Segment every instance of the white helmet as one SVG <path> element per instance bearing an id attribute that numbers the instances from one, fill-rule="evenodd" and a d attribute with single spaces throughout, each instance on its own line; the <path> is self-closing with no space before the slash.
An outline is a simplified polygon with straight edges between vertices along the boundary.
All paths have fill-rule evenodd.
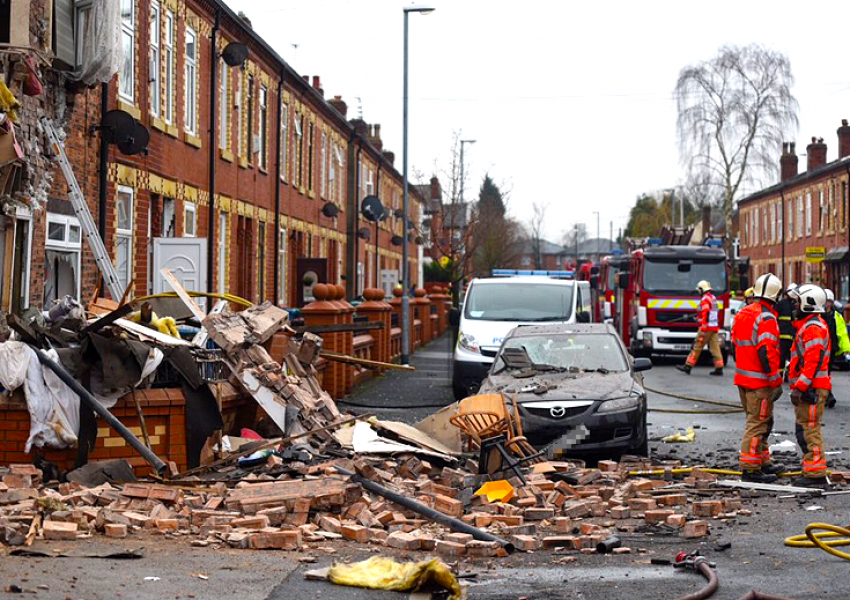
<path id="1" fill-rule="evenodd" d="M 801 312 L 808 314 L 813 313 L 822 313 L 826 311 L 824 307 L 827 297 L 823 289 L 816 285 L 812 284 L 804 284 L 798 288 L 798 292 Z"/>
<path id="2" fill-rule="evenodd" d="M 697 291 L 704 294 L 712 289 L 711 284 L 706 280 L 702 280 L 697 284 L 696 289 Z"/>
<path id="3" fill-rule="evenodd" d="M 793 282 L 788 285 L 788 286 L 785 291 L 786 291 L 786 294 L 791 295 L 795 295 L 798 288 L 798 285 Z"/>
<path id="4" fill-rule="evenodd" d="M 835 298 L 833 291 L 830 289 L 824 289 L 825 297 L 826 297 L 826 301 L 834 302 Z"/>
<path id="5" fill-rule="evenodd" d="M 764 299 L 775 303 L 779 298 L 782 292 L 782 284 L 778 277 L 771 273 L 766 273 L 758 278 L 754 286 L 754 297 Z"/>

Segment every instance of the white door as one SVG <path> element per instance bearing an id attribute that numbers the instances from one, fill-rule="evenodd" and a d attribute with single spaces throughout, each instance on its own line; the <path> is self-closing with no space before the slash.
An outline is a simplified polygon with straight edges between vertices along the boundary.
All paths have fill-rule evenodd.
<path id="1" fill-rule="evenodd" d="M 173 291 L 160 272 L 162 268 L 167 267 L 180 282 L 187 291 L 207 292 L 207 238 L 155 238 L 153 248 L 153 290 L 154 294 Z M 205 309 L 206 303 L 205 298 L 197 298 L 198 304 Z"/>
<path id="2" fill-rule="evenodd" d="M 380 274 L 381 278 L 381 287 L 384 291 L 387 298 L 392 297 L 392 291 L 395 286 L 400 280 L 400 276 L 398 270 L 392 269 L 383 269 Z"/>

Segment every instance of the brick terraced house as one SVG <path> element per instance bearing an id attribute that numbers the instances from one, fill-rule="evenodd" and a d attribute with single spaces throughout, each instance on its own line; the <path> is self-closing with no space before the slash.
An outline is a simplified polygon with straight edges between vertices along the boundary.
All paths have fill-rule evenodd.
<path id="1" fill-rule="evenodd" d="M 846 301 L 850 296 L 850 233 L 848 225 L 848 183 L 850 179 L 850 126 L 846 119 L 838 129 L 838 158 L 827 163 L 827 145 L 822 138 L 813 138 L 806 150 L 806 170 L 799 173 L 795 142 L 784 144 L 780 160 L 781 182 L 739 200 L 739 228 L 740 254 L 750 258 L 751 280 L 768 271 L 776 273 L 785 283 L 811 281 L 832 288 L 838 297 Z M 825 250 L 820 263 L 815 256 L 821 247 Z"/>

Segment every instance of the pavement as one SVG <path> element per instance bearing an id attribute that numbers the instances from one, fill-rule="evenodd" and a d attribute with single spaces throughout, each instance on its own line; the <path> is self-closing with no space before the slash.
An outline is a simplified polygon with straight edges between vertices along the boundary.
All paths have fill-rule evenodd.
<path id="1" fill-rule="evenodd" d="M 652 559 L 672 559 L 678 552 L 699 549 L 717 565 L 721 585 L 713 600 L 737 600 L 751 590 L 798 599 L 847 599 L 847 563 L 819 551 L 784 547 L 783 538 L 803 532 L 809 521 L 846 524 L 850 494 L 815 499 L 763 496 L 743 501 L 753 515 L 727 521 L 711 520 L 711 534 L 698 542 L 651 532 L 624 535 L 624 544 L 633 549 L 632 555 L 585 555 L 566 565 L 558 562 L 562 557 L 551 552 L 517 553 L 505 559 L 462 560 L 457 566 L 472 600 L 610 599 L 619 597 L 637 600 L 674 599 L 702 588 L 703 580 L 696 574 L 676 571 L 670 566 L 651 564 Z M 190 547 L 187 539 L 151 536 L 124 540 L 126 547 L 145 545 L 146 557 L 138 560 L 70 558 L 23 558 L 0 555 L 0 599 L 20 596 L 3 591 L 13 584 L 34 592 L 33 597 L 79 600 L 106 598 L 211 598 L 236 597 L 242 600 L 313 598 L 320 600 L 407 600 L 410 595 L 342 587 L 304 580 L 304 570 L 330 565 L 334 560 L 360 560 L 379 554 L 422 560 L 426 553 L 405 554 L 390 549 L 337 542 L 327 543 L 330 554 L 313 550 L 316 563 L 300 564 L 306 552 L 216 550 Z M 743 422 L 740 414 L 668 414 L 653 409 L 701 410 L 721 408 L 649 393 L 650 450 L 654 456 L 680 459 L 684 464 L 735 468 Z M 417 372 L 390 372 L 358 388 L 341 407 L 356 412 L 371 412 L 382 418 L 413 422 L 452 402 L 450 382 L 450 336 L 445 336 L 412 356 Z M 738 403 L 731 367 L 722 378 L 708 376 L 710 368 L 700 366 L 689 377 L 673 369 L 674 361 L 657 360 L 644 379 L 648 387 L 676 394 Z M 850 448 L 847 424 L 850 413 L 850 373 L 835 373 L 834 378 L 838 407 L 825 413 L 825 447 L 831 468 L 846 469 Z M 772 443 L 794 439 L 793 412 L 787 393 L 777 404 Z M 658 441 L 662 436 L 693 426 L 697 437 L 691 444 L 668 444 Z M 799 466 L 799 454 L 777 455 L 790 469 Z"/>

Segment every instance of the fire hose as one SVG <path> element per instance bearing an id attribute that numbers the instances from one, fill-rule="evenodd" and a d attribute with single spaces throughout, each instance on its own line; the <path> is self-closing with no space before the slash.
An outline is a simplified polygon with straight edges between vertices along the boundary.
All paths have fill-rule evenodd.
<path id="1" fill-rule="evenodd" d="M 709 561 L 697 551 L 688 554 L 683 552 L 678 554 L 673 564 L 674 568 L 691 570 L 700 573 L 707 581 L 706 585 L 700 590 L 680 597 L 675 600 L 704 600 L 712 597 L 719 587 L 719 582 L 714 563 Z M 739 600 L 794 600 L 787 597 L 771 595 L 752 590 Z"/>
<path id="2" fill-rule="evenodd" d="M 711 400 L 703 398 L 667 392 L 644 385 L 644 390 L 654 393 L 683 400 L 717 406 L 725 407 L 725 410 L 706 411 L 698 410 L 660 409 L 649 409 L 653 412 L 681 414 L 730 414 L 743 412 L 742 405 L 729 402 Z"/>
<path id="3" fill-rule="evenodd" d="M 804 534 L 786 538 L 784 542 L 786 546 L 798 548 L 818 548 L 832 555 L 845 560 L 850 560 L 850 553 L 843 552 L 835 549 L 836 546 L 845 546 L 850 545 L 850 528 L 847 528 L 825 523 L 811 523 L 806 528 Z M 819 529 L 822 533 L 816 533 Z"/>

